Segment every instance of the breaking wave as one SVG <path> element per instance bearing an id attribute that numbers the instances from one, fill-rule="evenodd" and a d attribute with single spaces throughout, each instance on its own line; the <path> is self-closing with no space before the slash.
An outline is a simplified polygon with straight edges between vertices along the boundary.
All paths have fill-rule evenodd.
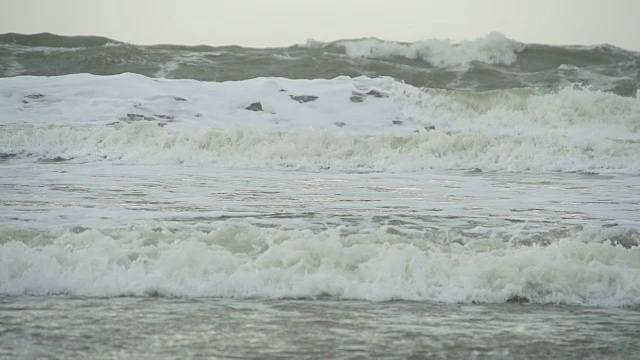
<path id="1" fill-rule="evenodd" d="M 332 297 L 341 299 L 390 300 L 423 300 L 447 302 L 490 302 L 523 301 L 608 306 L 638 305 L 640 282 L 640 262 L 637 233 L 616 229 L 604 229 L 598 232 L 577 231 L 561 239 L 548 239 L 550 244 L 517 245 L 497 239 L 463 239 L 449 244 L 440 240 L 398 234 L 382 229 L 340 236 L 340 229 L 318 232 L 259 228 L 239 223 L 222 225 L 211 233 L 194 230 L 174 231 L 155 227 L 105 231 L 87 229 L 61 230 L 39 233 L 2 229 L 4 241 L 0 246 L 0 292 L 4 294 L 65 294 L 85 296 L 188 296 L 292 298 Z M 625 245 L 612 239 L 624 239 Z"/>

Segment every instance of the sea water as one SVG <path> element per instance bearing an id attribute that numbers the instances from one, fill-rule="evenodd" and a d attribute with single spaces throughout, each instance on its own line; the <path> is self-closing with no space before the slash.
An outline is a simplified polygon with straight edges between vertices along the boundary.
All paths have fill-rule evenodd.
<path id="1" fill-rule="evenodd" d="M 169 357 L 265 358 L 633 358 L 638 352 L 637 338 L 640 331 L 640 102 L 637 95 L 640 54 L 605 45 L 592 47 L 556 47 L 522 44 L 497 34 L 459 44 L 436 40 L 408 44 L 372 39 L 307 44 L 279 49 L 260 49 L 164 46 L 142 47 L 100 38 L 0 35 L 0 225 L 0 356 L 8 358 L 146 358 Z"/>

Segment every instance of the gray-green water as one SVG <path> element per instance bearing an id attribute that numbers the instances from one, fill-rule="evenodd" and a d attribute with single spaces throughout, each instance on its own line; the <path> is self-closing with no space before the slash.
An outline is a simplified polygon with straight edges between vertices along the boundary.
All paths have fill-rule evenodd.
<path id="1" fill-rule="evenodd" d="M 260 300 L 149 298 L 5 297 L 0 298 L 0 357 L 61 359 L 74 358 L 109 359 L 204 358 L 303 359 L 403 358 L 422 359 L 634 359 L 639 352 L 640 312 L 636 309 L 614 308 L 607 309 L 565 306 L 518 304 L 445 304 L 418 302 L 393 302 L 377 303 L 354 301 L 306 300 Z"/>
<path id="2" fill-rule="evenodd" d="M 140 46 L 97 37 L 66 37 L 49 34 L 24 35 L 16 34 L 0 34 L 0 76 L 34 75 L 45 76 L 84 73 L 107 75 L 129 72 L 154 77 L 211 81 L 228 81 L 250 79 L 258 77 L 282 77 L 294 79 L 334 78 L 338 76 L 388 76 L 414 86 L 446 89 L 479 91 L 528 87 L 547 89 L 555 89 L 575 84 L 613 92 L 627 96 L 634 96 L 640 84 L 640 54 L 607 45 L 589 47 L 581 46 L 554 46 L 519 43 L 494 32 L 484 38 L 459 44 L 438 40 L 430 40 L 413 43 L 403 43 L 373 39 L 344 40 L 327 43 L 314 42 L 282 48 L 257 49 L 234 46 L 190 46 L 168 45 Z"/>

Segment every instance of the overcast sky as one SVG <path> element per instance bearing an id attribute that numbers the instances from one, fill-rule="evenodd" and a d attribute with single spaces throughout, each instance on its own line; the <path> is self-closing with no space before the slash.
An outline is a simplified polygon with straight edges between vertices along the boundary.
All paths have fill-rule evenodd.
<path id="1" fill-rule="evenodd" d="M 458 40 L 481 37 L 493 31 L 503 32 L 508 37 L 527 43 L 574 44 L 587 45 L 609 43 L 629 49 L 640 50 L 640 0 L 375 0 L 1 0 L 0 33 L 13 32 L 26 33 L 49 32 L 66 35 L 98 35 L 138 44 L 170 43 L 223 45 L 234 44 L 259 47 L 288 45 L 302 43 L 309 39 L 328 41 L 346 38 L 375 37 L 391 40 L 408 41 L 436 38 Z"/>

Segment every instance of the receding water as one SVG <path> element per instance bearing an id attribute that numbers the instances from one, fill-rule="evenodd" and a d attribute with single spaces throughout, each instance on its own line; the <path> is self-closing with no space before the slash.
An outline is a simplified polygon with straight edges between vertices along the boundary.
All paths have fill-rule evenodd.
<path id="1" fill-rule="evenodd" d="M 378 303 L 357 301 L 305 300 L 245 300 L 198 298 L 88 298 L 66 297 L 5 297 L 0 298 L 2 357 L 45 358 L 131 358 L 144 359 L 167 358 L 304 358 L 312 359 L 383 358 L 539 359 L 544 358 L 583 359 L 634 358 L 638 350 L 637 338 L 640 331 L 640 312 L 636 309 L 523 304 L 446 304 L 402 301 Z"/>

